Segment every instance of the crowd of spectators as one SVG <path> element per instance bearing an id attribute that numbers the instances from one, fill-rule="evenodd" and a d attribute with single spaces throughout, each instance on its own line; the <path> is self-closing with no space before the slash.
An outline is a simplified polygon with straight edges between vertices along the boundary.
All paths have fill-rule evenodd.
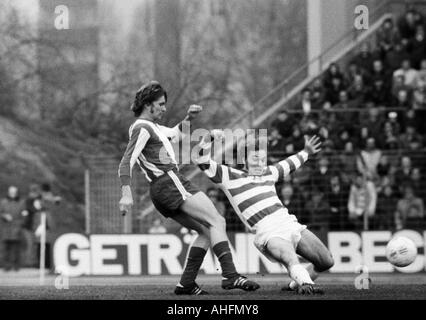
<path id="1" fill-rule="evenodd" d="M 51 232 L 55 225 L 54 218 L 54 207 L 61 202 L 61 198 L 53 194 L 48 183 L 30 185 L 28 193 L 26 197 L 22 196 L 19 189 L 13 185 L 8 187 L 7 195 L 0 200 L 0 234 L 2 258 L 0 262 L 5 271 L 19 271 L 21 267 L 38 267 L 40 260 L 40 239 L 43 232 L 42 227 L 42 215 L 45 214 L 46 218 L 46 222 L 45 265 L 46 269 L 52 271 L 53 265 L 51 258 L 52 241 Z"/>
<path id="2" fill-rule="evenodd" d="M 396 21 L 389 19 L 385 20 L 373 41 L 362 43 L 359 49 L 343 68 L 336 63 L 332 63 L 323 75 L 302 91 L 300 100 L 294 107 L 283 110 L 272 123 L 268 139 L 269 162 L 274 163 L 302 149 L 304 145 L 304 135 L 317 134 L 323 139 L 323 150 L 318 157 L 306 165 L 284 183 L 278 190 L 286 206 L 313 229 L 328 230 L 362 230 L 368 222 L 368 229 L 383 229 L 422 228 L 426 226 L 426 220 L 423 204 L 426 199 L 426 186 L 422 177 L 425 159 L 426 117 L 426 20 L 417 10 L 410 9 Z"/>
<path id="3" fill-rule="evenodd" d="M 362 43 L 358 52 L 350 59 L 344 69 L 336 63 L 332 63 L 323 75 L 315 80 L 311 85 L 303 90 L 300 101 L 292 108 L 287 108 L 277 115 L 271 126 L 270 142 L 272 151 L 282 151 L 283 147 L 288 154 L 301 147 L 304 133 L 316 133 L 321 135 L 331 149 L 343 151 L 349 142 L 357 150 L 365 147 L 368 138 L 374 138 L 378 147 L 383 150 L 393 150 L 403 148 L 418 150 L 424 147 L 426 130 L 423 124 L 426 118 L 426 55 L 425 18 L 416 10 L 409 10 L 396 23 L 390 18 L 385 21 L 378 32 L 375 44 L 368 42 Z"/>

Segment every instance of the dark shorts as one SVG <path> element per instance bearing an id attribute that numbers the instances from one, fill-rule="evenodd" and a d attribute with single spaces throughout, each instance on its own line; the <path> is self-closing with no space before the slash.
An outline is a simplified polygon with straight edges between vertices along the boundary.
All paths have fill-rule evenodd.
<path id="1" fill-rule="evenodd" d="M 177 171 L 170 171 L 151 182 L 150 189 L 150 193 L 151 199 L 156 209 L 165 217 L 172 217 L 179 214 L 181 205 L 183 204 L 186 199 L 199 192 L 200 190 L 191 184 L 192 183 Z"/>

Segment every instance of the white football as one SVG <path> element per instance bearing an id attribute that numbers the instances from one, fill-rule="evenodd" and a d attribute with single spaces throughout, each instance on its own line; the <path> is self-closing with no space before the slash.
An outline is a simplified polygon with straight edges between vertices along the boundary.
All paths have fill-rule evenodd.
<path id="1" fill-rule="evenodd" d="M 394 265 L 398 267 L 405 267 L 411 264 L 415 259 L 417 255 L 417 248 L 413 241 L 406 237 L 401 236 L 391 239 L 388 243 L 386 249 L 386 256 L 389 262 Z"/>

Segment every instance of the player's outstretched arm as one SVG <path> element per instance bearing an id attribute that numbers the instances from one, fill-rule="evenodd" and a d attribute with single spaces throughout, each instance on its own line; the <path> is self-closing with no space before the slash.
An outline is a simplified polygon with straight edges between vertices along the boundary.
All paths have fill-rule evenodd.
<path id="1" fill-rule="evenodd" d="M 202 138 L 200 143 L 196 147 L 195 157 L 193 160 L 199 167 L 213 182 L 217 183 L 221 183 L 223 178 L 223 170 L 225 170 L 226 166 L 221 165 L 212 159 L 211 158 L 211 145 L 214 140 L 219 140 L 223 139 L 224 135 L 223 131 L 219 130 L 212 130 Z"/>
<path id="2" fill-rule="evenodd" d="M 131 128 L 130 138 L 124 154 L 120 162 L 119 167 L 118 173 L 121 185 L 121 198 L 119 202 L 119 206 L 120 212 L 124 215 L 129 212 L 133 204 L 133 201 L 131 189 L 131 174 L 133 167 L 146 144 L 150 137 L 149 131 L 141 125 L 137 125 Z"/>
<path id="3" fill-rule="evenodd" d="M 321 143 L 319 137 L 315 136 L 311 137 L 305 136 L 305 144 L 304 149 L 296 154 L 289 157 L 281 161 L 273 166 L 278 170 L 277 175 L 277 181 L 281 181 L 282 179 L 290 174 L 299 168 L 308 160 L 309 156 L 317 153 L 321 151 Z"/>

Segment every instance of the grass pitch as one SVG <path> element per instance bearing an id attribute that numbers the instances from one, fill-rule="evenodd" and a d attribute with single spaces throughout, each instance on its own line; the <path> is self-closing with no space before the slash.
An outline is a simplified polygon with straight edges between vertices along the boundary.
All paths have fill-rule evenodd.
<path id="1" fill-rule="evenodd" d="M 0 299 L 35 300 L 126 300 L 306 300 L 389 300 L 426 299 L 426 274 L 370 274 L 371 282 L 368 289 L 358 290 L 355 285 L 355 278 L 359 275 L 351 274 L 324 274 L 316 281 L 325 291 L 325 295 L 307 296 L 302 296 L 292 292 L 282 292 L 281 288 L 289 282 L 288 275 L 260 275 L 250 276 L 250 278 L 259 282 L 261 288 L 254 292 L 246 292 L 239 290 L 224 291 L 220 286 L 220 276 L 210 276 L 200 275 L 197 280 L 198 284 L 205 290 L 209 292 L 209 295 L 199 296 L 177 296 L 173 294 L 173 289 L 179 278 L 175 276 L 110 277 L 90 277 L 70 278 L 68 284 L 64 281 L 59 281 L 53 276 L 46 277 L 44 284 L 40 285 L 38 277 L 34 274 L 30 276 L 21 276 L 17 273 L 13 275 L 2 273 L 0 277 Z M 62 289 L 58 289 L 58 283 L 62 285 Z"/>

